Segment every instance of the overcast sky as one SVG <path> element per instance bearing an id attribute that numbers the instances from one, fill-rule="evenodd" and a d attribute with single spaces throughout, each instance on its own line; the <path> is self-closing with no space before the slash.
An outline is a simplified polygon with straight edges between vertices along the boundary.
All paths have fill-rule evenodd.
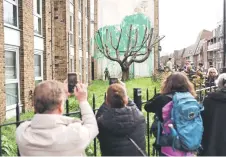
<path id="1" fill-rule="evenodd" d="M 161 55 L 168 53 L 171 53 L 175 50 L 184 48 L 194 43 L 195 42 L 199 32 L 204 29 L 212 31 L 223 18 L 223 0 L 159 0 L 159 19 L 160 35 L 164 35 L 166 36 L 161 43 L 162 49 Z M 125 15 L 129 15 L 134 13 L 134 8 L 138 5 L 141 0 L 99 0 L 99 27 L 106 25 L 119 24 Z M 153 19 L 153 14 L 149 15 L 152 21 Z M 148 9 L 153 9 L 153 6 L 149 6 Z M 154 3 L 150 2 L 149 5 Z M 154 0 L 147 0 L 152 1 Z"/>

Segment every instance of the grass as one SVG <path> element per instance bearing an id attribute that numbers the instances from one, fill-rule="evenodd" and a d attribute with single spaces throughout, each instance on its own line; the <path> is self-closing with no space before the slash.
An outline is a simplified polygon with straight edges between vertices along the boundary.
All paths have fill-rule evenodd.
<path id="1" fill-rule="evenodd" d="M 142 92 L 142 100 L 145 101 L 147 100 L 146 94 L 147 88 L 149 92 L 149 100 L 154 94 L 154 90 L 155 86 L 158 90 L 159 88 L 159 82 L 155 82 L 150 78 L 141 78 L 137 79 L 133 79 L 126 82 L 127 91 L 130 98 L 133 99 L 133 88 L 141 88 Z M 99 108 L 102 104 L 104 100 L 105 93 L 108 87 L 108 81 L 103 81 L 97 80 L 92 82 L 92 83 L 88 88 L 88 100 L 91 106 L 92 104 L 93 106 L 93 95 L 95 95 L 95 108 Z M 2 150 L 4 154 L 10 156 L 15 156 L 17 151 L 17 148 L 15 140 L 15 132 L 16 126 L 14 125 L 8 125 L 10 126 L 6 126 L 2 127 L 2 135 L 4 136 L 4 140 L 3 142 L 6 146 L 6 151 Z M 74 97 L 70 97 L 69 100 L 69 110 L 70 112 L 77 111 L 79 110 L 78 103 L 75 99 Z M 32 118 L 33 114 L 33 112 L 28 112 L 20 115 L 20 120 L 24 120 Z M 91 144 L 89 148 L 87 148 L 86 153 L 87 151 L 87 155 L 93 155 L 93 144 Z M 13 118 L 8 120 L 5 123 L 15 122 L 16 120 L 17 119 Z M 99 146 L 97 143 L 97 154 L 100 155 Z M 143 112 L 145 116 L 146 116 L 146 112 Z M 150 140 L 153 141 L 153 139 Z"/>

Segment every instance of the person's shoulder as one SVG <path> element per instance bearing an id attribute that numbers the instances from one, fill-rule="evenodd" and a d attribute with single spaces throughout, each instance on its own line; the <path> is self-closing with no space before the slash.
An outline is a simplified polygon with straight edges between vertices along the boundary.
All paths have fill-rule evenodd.
<path id="1" fill-rule="evenodd" d="M 24 121 L 26 122 L 22 122 L 16 129 L 16 134 L 21 134 L 21 132 L 25 131 L 29 126 L 30 128 L 31 122 L 32 121 Z"/>

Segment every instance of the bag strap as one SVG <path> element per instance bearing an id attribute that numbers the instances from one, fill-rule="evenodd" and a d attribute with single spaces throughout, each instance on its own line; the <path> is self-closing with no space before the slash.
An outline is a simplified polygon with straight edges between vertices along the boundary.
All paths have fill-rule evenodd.
<path id="1" fill-rule="evenodd" d="M 127 135 L 127 137 L 131 142 L 143 156 L 147 157 L 146 153 L 138 146 L 134 140 Z"/>

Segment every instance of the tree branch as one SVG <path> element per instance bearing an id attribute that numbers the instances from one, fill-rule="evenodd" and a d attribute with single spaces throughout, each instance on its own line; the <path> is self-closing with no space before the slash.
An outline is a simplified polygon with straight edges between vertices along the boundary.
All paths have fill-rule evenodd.
<path id="1" fill-rule="evenodd" d="M 133 62 L 140 63 L 144 62 L 149 56 L 154 45 L 164 38 L 166 36 L 164 36 L 162 37 L 158 39 L 157 38 L 157 42 L 155 39 L 155 42 L 151 44 L 148 48 L 145 56 L 143 57 L 145 58 L 139 59 L 133 59 L 132 58 Z"/>

